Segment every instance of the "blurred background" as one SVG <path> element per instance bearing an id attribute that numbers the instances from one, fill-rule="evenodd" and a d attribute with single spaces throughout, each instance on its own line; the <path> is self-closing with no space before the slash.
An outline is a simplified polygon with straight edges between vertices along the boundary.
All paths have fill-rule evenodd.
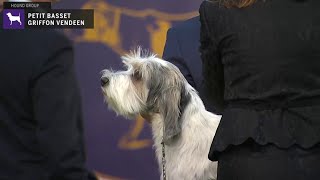
<path id="1" fill-rule="evenodd" d="M 86 136 L 88 167 L 106 179 L 123 180 L 156 180 L 160 178 L 158 167 L 153 149 L 152 148 L 151 130 L 148 125 L 142 118 L 138 117 L 134 120 L 128 120 L 121 117 L 117 117 L 104 103 L 100 88 L 100 72 L 106 68 L 118 69 L 122 68 L 120 56 L 138 45 L 148 49 L 156 53 L 160 56 L 162 55 L 166 37 L 167 30 L 172 26 L 182 21 L 198 15 L 198 8 L 201 2 L 200 0 L 62 0 L 53 5 L 53 9 L 94 9 L 95 21 L 94 29 L 82 30 L 64 30 L 65 34 L 74 41 L 76 65 L 78 78 L 82 94 L 82 99 Z"/>

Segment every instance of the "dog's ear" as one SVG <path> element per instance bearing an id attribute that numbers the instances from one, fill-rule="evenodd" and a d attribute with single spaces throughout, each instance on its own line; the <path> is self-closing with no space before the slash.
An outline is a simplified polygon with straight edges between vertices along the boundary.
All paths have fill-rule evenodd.
<path id="1" fill-rule="evenodd" d="M 160 113 L 163 115 L 164 121 L 163 141 L 167 144 L 175 138 L 173 137 L 175 137 L 180 134 L 181 130 L 182 121 L 181 120 L 181 110 L 179 106 L 180 106 L 181 96 L 181 92 L 180 90 L 176 88 L 171 88 L 173 89 L 170 89 L 160 97 L 159 102 L 161 104 Z"/>
<path id="2" fill-rule="evenodd" d="M 157 108 L 164 119 L 163 139 L 166 144 L 170 143 L 176 136 L 180 134 L 182 126 L 182 120 L 181 115 L 184 110 L 186 105 L 188 104 L 190 99 L 190 95 L 186 92 L 184 83 L 179 81 L 178 81 L 176 85 L 168 88 L 162 89 L 167 86 L 162 83 L 159 83 L 161 76 L 158 77 L 158 78 L 151 81 L 151 86 L 147 102 L 149 103 L 149 107 Z M 168 79 L 163 79 L 164 81 L 168 81 Z"/>

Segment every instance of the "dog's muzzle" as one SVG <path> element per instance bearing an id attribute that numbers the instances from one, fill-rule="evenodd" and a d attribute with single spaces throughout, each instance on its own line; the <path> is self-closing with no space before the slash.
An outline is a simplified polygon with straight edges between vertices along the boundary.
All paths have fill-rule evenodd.
<path id="1" fill-rule="evenodd" d="M 103 87 L 109 84 L 110 79 L 107 77 L 101 77 L 100 82 L 102 87 Z"/>

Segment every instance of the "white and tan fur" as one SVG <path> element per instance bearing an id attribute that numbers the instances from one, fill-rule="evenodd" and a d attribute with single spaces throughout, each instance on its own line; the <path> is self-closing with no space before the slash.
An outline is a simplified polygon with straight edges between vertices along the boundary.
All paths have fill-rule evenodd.
<path id="1" fill-rule="evenodd" d="M 108 70 L 103 70 L 102 80 L 108 83 L 103 83 L 102 88 L 105 98 L 111 108 L 121 115 L 128 117 L 133 117 L 139 114 L 150 114 L 150 119 L 154 141 L 154 145 L 161 173 L 162 173 L 162 139 L 165 143 L 166 167 L 167 180 L 201 180 L 216 179 L 217 163 L 209 160 L 208 157 L 210 146 L 221 117 L 211 113 L 206 110 L 202 101 L 195 90 L 186 80 L 178 69 L 171 63 L 160 59 L 153 55 L 143 55 L 140 49 L 137 51 L 122 58 L 127 67 L 126 71 L 113 72 Z M 186 103 L 182 108 L 181 103 Z"/>

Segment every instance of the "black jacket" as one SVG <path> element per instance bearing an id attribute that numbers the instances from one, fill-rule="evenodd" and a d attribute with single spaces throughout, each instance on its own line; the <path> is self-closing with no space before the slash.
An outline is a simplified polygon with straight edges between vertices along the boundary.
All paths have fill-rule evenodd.
<path id="1" fill-rule="evenodd" d="M 88 179 L 88 173 L 85 167 L 85 158 L 81 110 L 80 95 L 75 75 L 73 57 L 73 50 L 70 41 L 61 34 L 52 30 L 3 30 L 0 15 L 0 85 L 0 179 L 17 180 L 83 180 Z"/>
<path id="2" fill-rule="evenodd" d="M 232 145 L 238 145 L 250 139 L 262 145 L 271 143 L 283 148 L 287 148 L 293 145 L 309 148 L 320 142 L 320 21 L 320 1 L 258 1 L 250 7 L 241 9 L 233 8 L 226 8 L 217 2 L 204 1 L 200 8 L 201 30 L 201 55 L 203 62 L 204 81 L 208 97 L 211 101 L 220 102 L 221 105 L 225 106 L 220 123 L 213 142 L 209 157 L 213 160 L 217 159 L 217 155 Z"/>

